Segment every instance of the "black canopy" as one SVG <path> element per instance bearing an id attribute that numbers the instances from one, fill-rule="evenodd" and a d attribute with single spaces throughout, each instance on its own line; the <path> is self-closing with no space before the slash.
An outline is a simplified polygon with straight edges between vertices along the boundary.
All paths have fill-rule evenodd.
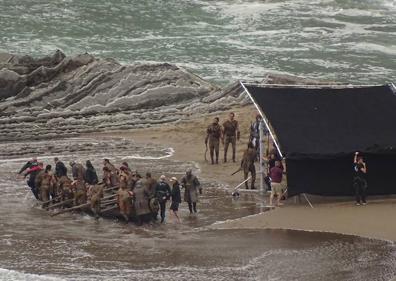
<path id="1" fill-rule="evenodd" d="M 352 168 L 353 152 L 358 151 L 363 152 L 368 163 L 369 193 L 374 194 L 396 193 L 396 129 L 394 125 L 396 118 L 396 96 L 394 92 L 394 86 L 389 85 L 368 87 L 321 87 L 261 86 L 245 85 L 252 99 L 269 121 L 274 130 L 281 150 L 287 159 L 289 193 L 293 194 L 303 192 L 327 195 L 339 195 L 352 194 L 351 184 L 353 173 Z M 390 170 L 388 165 L 394 165 Z M 388 174 L 394 168 L 395 172 Z M 381 177 L 380 181 L 374 177 Z"/>

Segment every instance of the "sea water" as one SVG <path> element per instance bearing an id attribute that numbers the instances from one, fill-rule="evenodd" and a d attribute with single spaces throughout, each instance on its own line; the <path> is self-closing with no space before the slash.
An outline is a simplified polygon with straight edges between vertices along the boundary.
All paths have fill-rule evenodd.
<path id="1" fill-rule="evenodd" d="M 355 84 L 381 84 L 395 81 L 396 71 L 396 0 L 364 0 L 360 1 L 344 0 L 230 0 L 226 1 L 180 0 L 158 1 L 122 0 L 118 1 L 100 0 L 64 0 L 56 1 L 34 0 L 0 0 L 0 51 L 18 54 L 45 55 L 59 49 L 70 55 L 88 52 L 101 57 L 113 58 L 123 63 L 169 62 L 185 67 L 204 78 L 223 85 L 239 79 L 251 79 L 260 80 L 266 72 L 284 73 L 326 80 Z"/>
<path id="2" fill-rule="evenodd" d="M 254 230 L 235 229 L 215 230 L 207 227 L 220 221 L 237 219 L 260 212 L 255 195 L 245 194 L 235 200 L 222 184 L 207 181 L 200 173 L 199 163 L 172 160 L 172 149 L 149 144 L 141 145 L 122 138 L 96 138 L 77 138 L 48 141 L 0 143 L 0 280 L 14 281 L 27 280 L 47 281 L 72 280 L 252 280 L 387 280 L 396 275 L 396 252 L 394 243 L 334 234 L 280 230 Z M 109 219 L 96 220 L 86 214 L 72 213 L 51 217 L 47 211 L 42 210 L 22 178 L 17 176 L 18 169 L 33 155 L 45 164 L 53 164 L 53 157 L 59 156 L 71 171 L 68 161 L 75 160 L 82 163 L 90 159 L 101 177 L 102 158 L 109 158 L 117 167 L 126 160 L 132 168 L 142 174 L 150 170 L 155 176 L 163 173 L 167 176 L 181 177 L 187 168 L 192 168 L 201 180 L 204 191 L 198 204 L 198 214 L 190 216 L 186 203 L 181 203 L 180 214 L 182 224 L 176 224 L 169 212 L 165 224 L 157 223 L 140 227 Z"/>

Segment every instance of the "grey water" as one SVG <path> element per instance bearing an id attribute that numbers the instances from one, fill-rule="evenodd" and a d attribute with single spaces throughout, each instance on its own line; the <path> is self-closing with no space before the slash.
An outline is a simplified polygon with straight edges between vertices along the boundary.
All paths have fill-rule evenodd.
<path id="1" fill-rule="evenodd" d="M 266 72 L 286 73 L 320 79 L 355 84 L 381 84 L 395 81 L 396 71 L 396 0 L 364 0 L 360 1 L 344 0 L 231 0 L 225 1 L 183 0 L 155 1 L 125 0 L 116 1 L 100 0 L 64 0 L 56 1 L 34 0 L 0 0 L 0 51 L 41 56 L 60 49 L 70 55 L 87 52 L 103 57 L 113 58 L 124 63 L 170 62 L 182 66 L 207 79 L 223 85 L 239 79 L 261 79 Z"/>
<path id="2" fill-rule="evenodd" d="M 50 141 L 0 143 L 0 280 L 151 280 L 388 280 L 396 275 L 396 249 L 394 243 L 334 234 L 280 230 L 216 230 L 207 227 L 220 221 L 236 219 L 261 212 L 254 195 L 247 194 L 238 199 L 233 199 L 229 191 L 219 184 L 207 181 L 201 177 L 199 165 L 193 162 L 181 163 L 170 158 L 173 152 L 171 148 L 152 145 L 140 145 L 122 138 L 74 138 Z M 82 162 L 90 158 L 100 175 L 101 160 L 106 157 L 118 166 L 125 160 L 140 173 L 150 170 L 156 175 L 163 173 L 168 176 L 180 177 L 187 168 L 192 168 L 201 179 L 204 191 L 198 204 L 199 213 L 191 217 L 184 202 L 181 206 L 180 215 L 183 223 L 177 224 L 169 214 L 165 224 L 153 224 L 140 227 L 108 219 L 95 220 L 91 217 L 80 213 L 66 214 L 51 218 L 47 211 L 42 210 L 32 196 L 23 179 L 15 173 L 32 156 L 37 156 L 46 164 L 52 164 L 53 156 L 59 156 L 66 164 L 73 159 Z"/>
<path id="3" fill-rule="evenodd" d="M 31 156 L 37 156 L 46 163 L 52 163 L 53 156 L 58 156 L 66 163 L 70 160 L 84 161 L 90 158 L 99 171 L 102 158 L 109 158 L 118 165 L 127 160 L 134 168 L 143 173 L 148 169 L 154 173 L 180 177 L 189 166 L 201 177 L 198 163 L 181 163 L 171 159 L 172 149 L 150 145 L 139 145 L 123 139 L 100 140 L 89 138 L 78 138 L 40 142 L 24 142 L 0 143 L 0 280 L 268 280 L 389 280 L 396 275 L 396 252 L 394 243 L 333 234 L 279 230 L 211 230 L 206 227 L 220 221 L 253 215 L 261 211 L 254 196 L 247 195 L 235 201 L 221 185 L 201 179 L 205 190 L 198 207 L 200 211 L 197 216 L 190 216 L 184 203 L 181 208 L 182 225 L 175 224 L 169 216 L 166 225 L 150 225 L 139 228 L 116 221 L 102 219 L 97 222 L 87 215 L 67 214 L 52 218 L 37 206 L 22 178 L 16 176 L 16 172 Z M 353 0 L 202 1 L 73 0 L 46 1 L 42 0 L 0 0 L 0 52 L 38 56 L 48 55 L 58 48 L 70 55 L 88 52 L 100 57 L 113 58 L 123 63 L 135 63 L 170 62 L 186 68 L 206 79 L 222 85 L 241 79 L 260 79 L 267 71 L 356 84 L 381 84 L 396 80 L 396 0 Z"/>

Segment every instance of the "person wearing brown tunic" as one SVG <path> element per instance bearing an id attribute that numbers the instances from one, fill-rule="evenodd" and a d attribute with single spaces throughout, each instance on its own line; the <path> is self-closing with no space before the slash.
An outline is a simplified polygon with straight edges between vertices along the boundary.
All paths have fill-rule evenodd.
<path id="1" fill-rule="evenodd" d="M 155 193 L 155 189 L 157 185 L 157 181 L 153 178 L 150 172 L 147 172 L 146 175 L 146 179 L 144 183 L 145 185 L 145 187 L 148 193 L 150 198 L 154 197 Z"/>
<path id="2" fill-rule="evenodd" d="M 139 175 L 135 175 L 134 178 L 135 182 L 135 186 L 133 191 L 135 199 L 134 202 L 135 213 L 136 213 L 138 224 L 142 224 L 144 221 L 152 219 L 152 215 L 151 211 L 149 207 L 149 194 L 142 180 Z"/>
<path id="3" fill-rule="evenodd" d="M 201 195 L 202 193 L 202 188 L 200 187 L 200 183 L 195 175 L 192 174 L 192 170 L 188 169 L 185 176 L 180 181 L 185 190 L 184 195 L 184 199 L 188 204 L 190 214 L 195 213 L 197 213 L 196 204 L 197 206 L 198 198 L 198 190 Z"/>
<path id="4" fill-rule="evenodd" d="M 251 173 L 251 189 L 255 189 L 255 186 L 254 186 L 256 178 L 256 171 L 254 163 L 256 158 L 256 151 L 252 143 L 250 142 L 249 141 L 247 149 L 244 151 L 243 156 L 241 163 L 241 169 L 243 170 L 244 174 L 244 180 L 247 180 L 249 172 Z M 248 185 L 248 181 L 245 182 L 246 189 L 249 189 Z"/>
<path id="5" fill-rule="evenodd" d="M 73 160 L 72 162 L 71 160 L 70 165 L 72 168 L 72 175 L 74 180 L 86 181 L 85 180 L 85 173 L 86 173 L 85 169 L 82 164 L 78 163 L 75 163 Z"/>
<path id="6" fill-rule="evenodd" d="M 51 165 L 47 165 L 45 169 L 45 170 L 40 171 L 35 180 L 35 184 L 38 189 L 40 192 L 40 197 L 41 201 L 45 202 L 49 200 L 50 194 L 50 193 L 53 189 L 55 182 L 54 176 L 51 171 Z M 43 207 L 45 207 L 44 204 Z"/>
<path id="7" fill-rule="evenodd" d="M 234 119 L 235 115 L 232 111 L 229 115 L 229 120 L 228 120 L 223 123 L 223 133 L 224 155 L 224 162 L 227 162 L 227 155 L 229 144 L 233 145 L 232 146 L 232 159 L 234 163 L 236 160 L 235 156 L 236 152 L 236 141 L 240 139 L 240 134 L 238 122 Z"/>
<path id="8" fill-rule="evenodd" d="M 79 180 L 79 179 L 73 182 L 72 186 L 74 190 L 74 194 L 73 192 L 74 198 L 74 205 L 77 206 L 86 203 L 87 199 L 86 188 L 85 183 L 83 180 Z"/>
<path id="9" fill-rule="evenodd" d="M 126 168 L 122 168 L 121 170 L 120 168 L 120 173 L 119 188 L 117 192 L 117 200 L 121 215 L 123 216 L 126 222 L 128 222 L 131 214 L 132 206 L 132 198 L 131 194 L 132 194 L 128 189 L 128 181 L 129 175 L 127 174 L 127 170 Z"/>
<path id="10" fill-rule="evenodd" d="M 93 212 L 96 219 L 99 218 L 100 210 L 101 199 L 103 198 L 103 184 L 94 184 L 96 185 L 91 185 L 89 189 L 88 195 L 90 202 L 90 207 L 92 212 Z"/>
<path id="11" fill-rule="evenodd" d="M 219 118 L 215 117 L 212 124 L 208 126 L 207 131 L 207 135 L 205 139 L 205 143 L 207 146 L 209 142 L 209 148 L 211 160 L 211 164 L 215 164 L 214 163 L 218 164 L 219 153 L 220 139 L 222 135 L 222 132 L 221 127 L 219 124 Z M 214 154 L 216 159 L 214 162 Z"/>

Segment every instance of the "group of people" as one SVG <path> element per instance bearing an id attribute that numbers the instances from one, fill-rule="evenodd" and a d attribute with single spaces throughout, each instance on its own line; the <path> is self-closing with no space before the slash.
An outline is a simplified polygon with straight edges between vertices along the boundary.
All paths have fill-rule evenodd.
<path id="1" fill-rule="evenodd" d="M 161 222 L 165 222 L 166 208 L 167 202 L 171 200 L 170 209 L 179 223 L 178 211 L 181 201 L 181 190 L 184 189 L 184 199 L 187 203 L 191 214 L 197 212 L 198 195 L 203 192 L 198 178 L 192 174 L 192 170 L 188 169 L 180 181 L 176 177 L 172 177 L 168 180 L 165 175 L 161 175 L 158 181 L 152 177 L 151 173 L 147 172 L 144 179 L 137 171 L 131 171 L 127 162 L 123 162 L 118 169 L 107 159 L 103 159 L 103 176 L 101 182 L 90 160 L 86 161 L 85 166 L 72 160 L 69 164 L 71 169 L 72 178 L 68 178 L 68 170 L 65 164 L 57 158 L 54 158 L 55 172 L 50 164 L 45 166 L 35 158 L 25 164 L 17 174 L 24 174 L 24 178 L 29 177 L 27 183 L 36 199 L 42 201 L 44 208 L 50 203 L 65 202 L 67 207 L 78 206 L 89 203 L 91 209 L 95 216 L 99 216 L 101 209 L 101 201 L 104 196 L 104 191 L 116 190 L 115 197 L 120 214 L 127 222 L 133 217 L 139 223 L 157 219 L 159 211 Z"/>
<path id="2" fill-rule="evenodd" d="M 217 117 L 214 118 L 212 124 L 208 125 L 205 141 L 207 147 L 209 144 L 209 149 L 211 161 L 212 164 L 219 164 L 219 154 L 220 142 L 222 142 L 224 146 L 224 162 L 227 162 L 227 154 L 230 143 L 232 147 L 232 161 L 236 163 L 236 141 L 240 139 L 240 134 L 238 122 L 235 118 L 235 115 L 232 111 L 229 115 L 229 119 L 224 122 L 221 127 L 219 123 L 219 118 Z"/>
<path id="3" fill-rule="evenodd" d="M 227 155 L 229 144 L 232 144 L 232 158 L 233 162 L 236 162 L 236 141 L 240 139 L 240 134 L 238 122 L 235 118 L 235 114 L 231 112 L 228 119 L 221 126 L 219 123 L 219 118 L 215 117 L 212 123 L 207 127 L 206 134 L 205 143 L 209 147 L 211 164 L 218 164 L 220 142 L 224 143 L 224 162 L 227 162 Z M 251 123 L 249 139 L 246 150 L 244 150 L 239 170 L 243 171 L 246 189 L 249 189 L 248 179 L 249 173 L 251 178 L 250 185 L 250 189 L 255 189 L 256 175 L 256 171 L 255 162 L 259 159 L 260 137 L 260 130 L 263 130 L 262 135 L 267 136 L 269 131 L 260 124 L 263 122 L 261 114 L 257 114 L 255 120 Z M 272 199 L 276 196 L 278 200 L 276 205 L 280 205 L 280 199 L 283 197 L 285 188 L 282 183 L 283 175 L 285 172 L 282 164 L 282 160 L 275 151 L 270 151 L 270 157 L 264 159 L 268 164 L 266 183 L 270 191 L 271 189 L 270 205 L 272 205 Z"/>

